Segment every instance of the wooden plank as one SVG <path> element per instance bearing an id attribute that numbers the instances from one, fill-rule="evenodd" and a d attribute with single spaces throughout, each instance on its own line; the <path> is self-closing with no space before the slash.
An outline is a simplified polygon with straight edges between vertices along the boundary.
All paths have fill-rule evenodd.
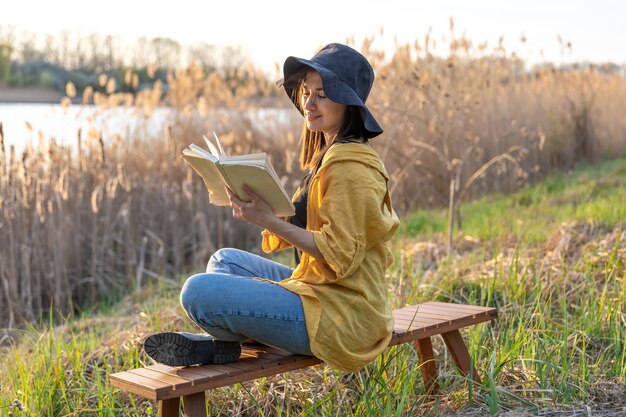
<path id="1" fill-rule="evenodd" d="M 445 320 L 440 318 L 436 318 L 420 316 L 410 318 L 400 317 L 395 317 L 394 321 L 400 325 L 408 326 L 410 325 L 412 326 L 416 324 L 421 325 L 425 327 L 433 325 L 438 325 L 449 322 L 451 320 Z"/>
<path id="2" fill-rule="evenodd" d="M 113 387 L 119 388 L 129 392 L 137 394 L 149 399 L 155 400 L 159 400 L 161 395 L 171 392 L 171 385 L 163 383 L 131 373 L 127 371 L 120 372 L 110 375 L 110 382 Z M 171 396 L 168 398 L 173 398 L 177 396 Z"/>
<path id="3" fill-rule="evenodd" d="M 263 362 L 263 360 L 259 358 L 255 358 L 247 360 L 240 360 L 236 362 L 229 364 L 233 367 L 240 369 L 245 372 L 251 372 L 263 368 L 263 364 L 267 365 L 273 361 L 267 361 L 267 360 Z"/>
<path id="4" fill-rule="evenodd" d="M 399 315 L 393 315 L 395 321 L 402 322 L 418 322 L 423 323 L 426 325 L 438 323 L 447 320 L 444 320 L 425 315 L 416 314 L 408 316 L 410 315 L 405 316 Z"/>
<path id="5" fill-rule="evenodd" d="M 423 330 L 440 327 L 443 323 L 435 323 L 427 325 L 420 323 L 410 323 L 394 322 L 394 331 L 398 333 L 405 333 L 414 330 L 424 329 Z"/>
<path id="6" fill-rule="evenodd" d="M 245 372 L 241 369 L 234 367 L 229 364 L 213 364 L 209 366 L 213 370 L 219 371 L 224 373 L 227 376 L 233 376 L 238 375 L 243 373 Z"/>
<path id="7" fill-rule="evenodd" d="M 173 391 L 179 387 L 195 384 L 193 380 L 188 379 L 169 373 L 165 373 L 157 371 L 152 369 L 146 368 L 138 368 L 129 370 L 128 372 L 147 378 L 168 384 L 172 387 Z"/>
<path id="8" fill-rule="evenodd" d="M 182 377 L 193 381 L 193 385 L 204 382 L 209 380 L 222 378 L 228 376 L 227 374 L 220 370 L 214 369 L 210 367 L 200 365 L 184 368 L 177 368 L 176 374 Z"/>
<path id="9" fill-rule="evenodd" d="M 195 366 L 189 371 L 193 371 L 194 385 L 200 384 L 208 381 L 222 379 L 229 376 L 221 370 L 213 369 L 212 365 L 202 365 L 200 366 Z M 188 369 L 186 368 L 180 370 L 185 371 Z"/>
<path id="10" fill-rule="evenodd" d="M 487 314 L 496 310 L 495 308 L 485 307 L 481 307 L 458 304 L 450 304 L 435 302 L 431 302 L 423 304 L 417 306 L 413 306 L 397 310 L 398 314 L 405 314 L 416 311 L 420 313 L 435 313 L 443 314 L 447 316 L 455 316 L 474 315 Z"/>
<path id="11" fill-rule="evenodd" d="M 428 331 L 433 329 L 437 329 L 441 326 L 439 324 L 426 326 L 422 326 L 418 324 L 415 324 L 411 326 L 400 326 L 396 325 L 394 325 L 394 331 L 398 334 L 402 335 L 413 331 L 419 332 L 423 332 Z"/>
<path id="12" fill-rule="evenodd" d="M 426 327 L 433 325 L 438 325 L 447 322 L 447 320 L 443 320 L 437 319 L 416 317 L 411 319 L 407 318 L 399 318 L 397 317 L 393 319 L 398 326 L 404 326 L 408 328 L 409 326 L 420 325 Z"/>
<path id="13" fill-rule="evenodd" d="M 277 366 L 279 364 L 274 360 L 263 357 L 259 357 L 254 359 L 254 363 L 256 364 L 258 363 L 259 364 L 261 369 L 269 369 L 269 368 Z"/>
<path id="14" fill-rule="evenodd" d="M 423 319 L 440 320 L 447 321 L 457 319 L 457 318 L 467 316 L 467 314 L 454 314 L 442 312 L 424 311 L 420 311 L 418 312 L 408 312 L 394 316 L 395 317 L 408 319 L 412 318 L 419 317 Z"/>
<path id="15" fill-rule="evenodd" d="M 468 314 L 450 311 L 440 310 L 436 309 L 432 309 L 428 310 L 424 309 L 419 311 L 411 312 L 403 312 L 398 314 L 398 316 L 411 317 L 418 317 L 431 318 L 445 320 L 453 320 L 457 318 L 467 316 Z"/>
<path id="16" fill-rule="evenodd" d="M 259 356 L 254 356 L 249 353 L 246 357 L 238 361 L 222 365 L 200 365 L 188 367 L 172 367 L 160 364 L 151 365 L 148 369 L 170 375 L 175 375 L 190 381 L 194 384 L 208 380 L 239 374 L 239 373 L 250 372 L 260 369 L 270 369 L 281 365 L 284 363 L 295 362 L 309 357 L 300 355 L 296 355 L 283 351 L 278 351 L 280 354 L 267 353 L 261 352 Z"/>
<path id="17" fill-rule="evenodd" d="M 405 308 L 395 311 L 394 310 L 394 314 L 403 315 L 413 315 L 423 313 L 428 311 L 432 311 L 432 310 L 437 307 L 430 307 L 430 310 L 427 306 L 423 305 L 418 306 L 420 307 L 413 307 Z"/>
<path id="18" fill-rule="evenodd" d="M 458 326 L 468 326 L 473 324 L 478 323 L 496 318 L 488 315 L 475 316 L 473 315 L 465 315 L 449 320 L 432 320 L 436 323 L 436 327 L 442 329 L 450 329 L 461 328 Z M 406 332 L 407 331 L 414 330 L 416 326 L 414 325 L 408 326 L 407 323 L 408 323 L 407 319 L 401 319 L 397 320 L 393 330 L 400 332 L 404 326 Z M 417 319 L 416 323 L 420 323 Z"/>
<path id="19" fill-rule="evenodd" d="M 291 362 L 269 369 L 262 369 L 255 371 L 226 377 L 197 384 L 191 387 L 186 387 L 176 391 L 160 392 L 158 399 L 163 399 L 172 398 L 183 395 L 192 394 L 201 390 L 204 391 L 224 386 L 229 386 L 234 384 L 257 379 L 263 377 L 271 376 L 285 372 L 304 368 L 320 364 L 322 362 L 317 358 L 312 356 L 303 361 Z"/>
<path id="20" fill-rule="evenodd" d="M 450 320 L 467 317 L 480 317 L 485 315 L 489 316 L 490 312 L 487 311 L 483 312 L 470 312 L 472 313 L 457 311 L 449 310 L 434 308 L 429 309 L 418 313 L 426 317 L 438 317 Z"/>
<path id="21" fill-rule="evenodd" d="M 397 314 L 404 315 L 414 313 L 418 314 L 423 313 L 428 315 L 437 314 L 443 314 L 449 317 L 471 316 L 490 315 L 497 314 L 497 310 L 495 308 L 487 307 L 480 307 L 480 309 L 472 308 L 467 308 L 464 306 L 457 307 L 457 305 L 447 305 L 440 303 L 431 304 L 416 306 L 409 309 L 407 308 L 397 311 Z"/>
<path id="22" fill-rule="evenodd" d="M 404 307 L 395 311 L 401 310 L 429 308 L 444 308 L 453 310 L 462 311 L 469 313 L 478 313 L 494 309 L 493 307 L 488 307 L 465 304 L 448 303 L 442 302 L 432 301 L 423 303 Z"/>
<path id="23" fill-rule="evenodd" d="M 495 310 L 497 309 L 493 307 L 480 306 L 467 304 L 461 304 L 449 303 L 432 301 L 427 303 L 425 305 L 440 306 L 450 308 L 460 309 L 474 311 L 478 313 L 481 312 L 485 312 Z"/>
<path id="24" fill-rule="evenodd" d="M 493 317 L 483 316 L 477 319 L 472 318 L 461 320 L 452 324 L 443 325 L 438 328 L 425 329 L 424 331 L 419 330 L 411 331 L 398 335 L 398 337 L 391 340 L 390 345 L 395 345 L 432 336 L 438 334 L 466 327 L 470 325 L 477 324 L 481 322 L 489 321 L 493 319 Z"/>
<path id="25" fill-rule="evenodd" d="M 149 367 L 152 369 L 161 372 L 173 374 L 189 380 L 194 381 L 194 384 L 199 381 L 203 381 L 207 379 L 212 379 L 226 376 L 228 375 L 224 372 L 214 368 L 208 368 L 204 365 L 198 365 L 187 367 L 172 367 L 160 364 L 156 364 Z M 206 369 L 211 369 L 210 373 L 205 372 Z"/>

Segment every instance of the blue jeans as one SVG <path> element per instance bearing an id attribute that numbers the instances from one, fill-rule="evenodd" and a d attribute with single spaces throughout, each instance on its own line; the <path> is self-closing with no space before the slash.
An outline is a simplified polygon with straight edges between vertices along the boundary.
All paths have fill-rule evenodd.
<path id="1" fill-rule="evenodd" d="M 303 355 L 312 355 L 307 331 L 302 303 L 298 295 L 274 283 L 253 279 L 257 277 L 278 282 L 291 276 L 293 269 L 259 256 L 241 250 L 228 248 L 219 250 L 212 255 L 208 264 L 206 273 L 193 275 L 185 281 L 180 296 L 180 301 L 189 318 L 210 334 L 218 339 L 226 341 L 242 341 L 249 338 L 265 344 Z"/>

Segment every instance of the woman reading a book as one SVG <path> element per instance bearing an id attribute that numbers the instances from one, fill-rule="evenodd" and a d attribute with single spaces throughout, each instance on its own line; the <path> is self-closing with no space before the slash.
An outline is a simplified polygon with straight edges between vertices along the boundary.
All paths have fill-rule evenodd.
<path id="1" fill-rule="evenodd" d="M 285 62 L 282 85 L 296 107 L 305 116 L 300 157 L 301 166 L 308 172 L 294 196 L 295 215 L 286 219 L 275 216 L 270 206 L 250 188 L 251 202 L 242 201 L 229 192 L 233 217 L 263 227 L 262 250 L 268 253 L 293 248 L 296 260 L 295 268 L 279 264 L 262 257 L 236 249 L 220 249 L 211 257 L 206 273 L 194 275 L 186 281 L 181 293 L 181 303 L 188 316 L 208 334 L 196 334 L 177 332 L 158 333 L 147 338 L 144 344 L 146 352 L 156 361 L 174 366 L 185 366 L 201 363 L 224 363 L 237 360 L 241 351 L 240 343 L 249 339 L 299 354 L 314 355 L 338 369 L 355 370 L 369 363 L 386 348 L 391 337 L 393 324 L 385 272 L 392 258 L 387 244 L 400 223 L 392 208 L 388 185 L 389 177 L 379 157 L 368 141 L 381 134 L 382 129 L 365 104 L 374 80 L 374 73 L 366 58 L 350 47 L 340 44 L 329 44 L 309 60 L 290 56 Z"/>

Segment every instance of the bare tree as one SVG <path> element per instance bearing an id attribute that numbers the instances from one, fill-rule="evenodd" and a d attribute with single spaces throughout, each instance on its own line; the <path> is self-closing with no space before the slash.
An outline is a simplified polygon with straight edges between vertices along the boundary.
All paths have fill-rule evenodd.
<path id="1" fill-rule="evenodd" d="M 181 46 L 175 39 L 158 37 L 153 39 L 151 43 L 155 58 L 155 62 L 159 68 L 170 69 L 177 68 L 180 64 Z"/>
<path id="2" fill-rule="evenodd" d="M 206 73 L 213 72 L 218 69 L 220 59 L 218 55 L 218 48 L 217 46 L 205 43 L 199 43 L 188 48 L 187 51 L 188 62 L 192 63 L 194 62 L 201 66 Z"/>
<path id="3" fill-rule="evenodd" d="M 19 49 L 17 52 L 17 58 L 23 62 L 42 58 L 42 53 L 37 47 L 37 39 L 35 35 L 30 33 L 22 36 L 22 37 L 19 43 Z"/>
<path id="4" fill-rule="evenodd" d="M 131 65 L 136 68 L 144 68 L 154 61 L 153 60 L 152 54 L 150 46 L 150 41 L 144 37 L 140 37 L 136 42 L 132 49 L 131 56 Z"/>
<path id="5" fill-rule="evenodd" d="M 221 59 L 221 70 L 227 71 L 234 68 L 238 68 L 243 66 L 251 60 L 248 53 L 245 49 L 238 45 L 234 46 L 227 46 L 222 48 Z"/>

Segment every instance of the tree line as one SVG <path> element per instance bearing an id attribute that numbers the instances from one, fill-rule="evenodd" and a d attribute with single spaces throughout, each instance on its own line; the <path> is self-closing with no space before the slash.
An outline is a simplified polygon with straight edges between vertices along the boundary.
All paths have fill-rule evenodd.
<path id="1" fill-rule="evenodd" d="M 104 73 L 110 78 L 115 78 L 120 89 L 131 91 L 151 85 L 157 78 L 167 84 L 167 73 L 181 66 L 181 64 L 193 62 L 201 66 L 206 73 L 217 72 L 228 73 L 230 69 L 250 63 L 248 52 L 238 46 L 219 47 L 205 42 L 192 45 L 184 45 L 173 39 L 165 37 L 146 38 L 142 37 L 131 43 L 124 43 L 120 37 L 95 33 L 83 36 L 67 31 L 63 31 L 56 35 L 47 34 L 43 37 L 33 33 L 17 31 L 13 26 L 0 26 L 0 83 L 12 87 L 40 86 L 64 92 L 66 84 L 71 81 L 79 91 L 89 86 L 97 88 L 99 75 Z M 130 84 L 122 82 L 129 68 L 137 75 L 138 83 Z"/>

